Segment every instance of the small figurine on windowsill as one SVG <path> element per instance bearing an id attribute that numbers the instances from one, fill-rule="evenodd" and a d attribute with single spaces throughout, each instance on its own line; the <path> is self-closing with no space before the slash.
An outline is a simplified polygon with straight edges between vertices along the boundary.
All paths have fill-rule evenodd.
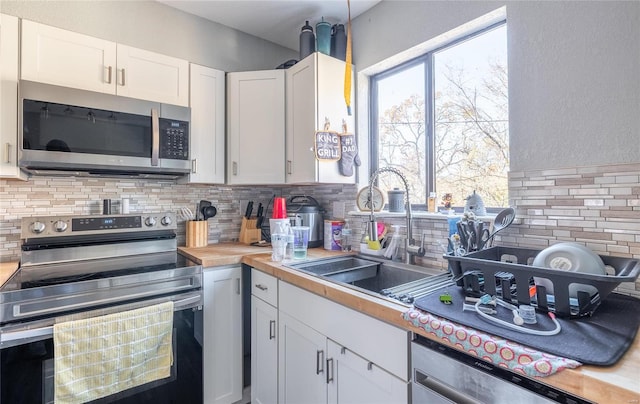
<path id="1" fill-rule="evenodd" d="M 445 193 L 442 198 L 442 204 L 444 208 L 444 212 L 442 213 L 453 214 L 454 212 L 452 208 L 452 201 L 453 203 L 452 194 L 450 193 Z"/>

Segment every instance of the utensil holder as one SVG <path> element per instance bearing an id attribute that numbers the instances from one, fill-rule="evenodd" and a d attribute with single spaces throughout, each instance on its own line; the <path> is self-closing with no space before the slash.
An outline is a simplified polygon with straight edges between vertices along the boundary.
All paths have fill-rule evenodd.
<path id="1" fill-rule="evenodd" d="M 208 245 L 208 222 L 203 220 L 204 221 L 186 221 L 186 247 L 203 247 Z"/>
<path id="2" fill-rule="evenodd" d="M 257 227 L 257 219 L 248 219 L 245 217 L 243 217 L 239 237 L 239 241 L 244 244 L 250 244 L 261 241 L 261 234 L 262 230 Z"/>

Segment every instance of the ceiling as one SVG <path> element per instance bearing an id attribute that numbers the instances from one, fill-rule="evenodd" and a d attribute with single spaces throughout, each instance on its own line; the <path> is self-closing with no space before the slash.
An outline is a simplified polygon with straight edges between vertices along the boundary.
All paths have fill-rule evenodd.
<path id="1" fill-rule="evenodd" d="M 333 24 L 338 23 L 346 24 L 348 17 L 347 0 L 238 0 L 156 0 L 169 6 L 227 26 L 294 50 L 299 50 L 299 32 L 307 19 L 313 27 L 323 17 L 327 21 Z M 350 0 L 352 19 L 379 3 L 382 0 Z"/>

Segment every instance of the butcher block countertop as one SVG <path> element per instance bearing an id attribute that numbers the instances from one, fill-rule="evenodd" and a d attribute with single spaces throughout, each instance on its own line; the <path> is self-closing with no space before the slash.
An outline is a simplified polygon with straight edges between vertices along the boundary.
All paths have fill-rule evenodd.
<path id="1" fill-rule="evenodd" d="M 13 275 L 18 268 L 19 264 L 19 262 L 0 262 L 0 286 L 4 285 L 9 278 Z"/>
<path id="2" fill-rule="evenodd" d="M 243 263 L 276 277 L 282 280 L 399 327 L 433 339 L 427 332 L 410 324 L 402 319 L 401 314 L 407 310 L 407 306 L 371 296 L 303 272 L 292 269 L 271 261 L 271 249 L 267 247 L 257 247 L 238 244 L 229 244 L 223 243 L 197 248 L 180 247 L 179 252 L 205 267 L 219 266 Z M 640 403 L 640 338 L 637 337 L 629 350 L 618 363 L 610 367 L 590 366 L 586 365 L 573 369 L 566 369 L 548 377 L 537 379 L 543 382 L 585 398 L 600 403 Z M 320 248 L 308 249 L 308 259 L 324 258 L 341 255 L 340 252 L 328 251 Z"/>

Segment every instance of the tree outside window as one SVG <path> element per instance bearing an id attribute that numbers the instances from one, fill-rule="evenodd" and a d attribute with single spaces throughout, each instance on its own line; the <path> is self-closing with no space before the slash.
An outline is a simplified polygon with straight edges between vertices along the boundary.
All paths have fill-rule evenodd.
<path id="1" fill-rule="evenodd" d="M 374 77 L 372 83 L 375 87 L 373 104 L 377 123 L 374 136 L 377 140 L 377 156 L 371 159 L 379 167 L 392 166 L 401 170 L 409 181 L 412 204 L 425 204 L 429 192 L 436 192 L 440 198 L 446 193 L 452 193 L 454 206 L 464 206 L 464 198 L 475 190 L 489 207 L 503 207 L 508 205 L 507 173 L 509 166 L 508 131 L 508 95 L 506 37 L 506 23 L 494 27 L 427 54 L 415 60 Z M 382 175 L 379 179 L 379 186 L 384 190 L 402 187 L 397 178 Z"/>

